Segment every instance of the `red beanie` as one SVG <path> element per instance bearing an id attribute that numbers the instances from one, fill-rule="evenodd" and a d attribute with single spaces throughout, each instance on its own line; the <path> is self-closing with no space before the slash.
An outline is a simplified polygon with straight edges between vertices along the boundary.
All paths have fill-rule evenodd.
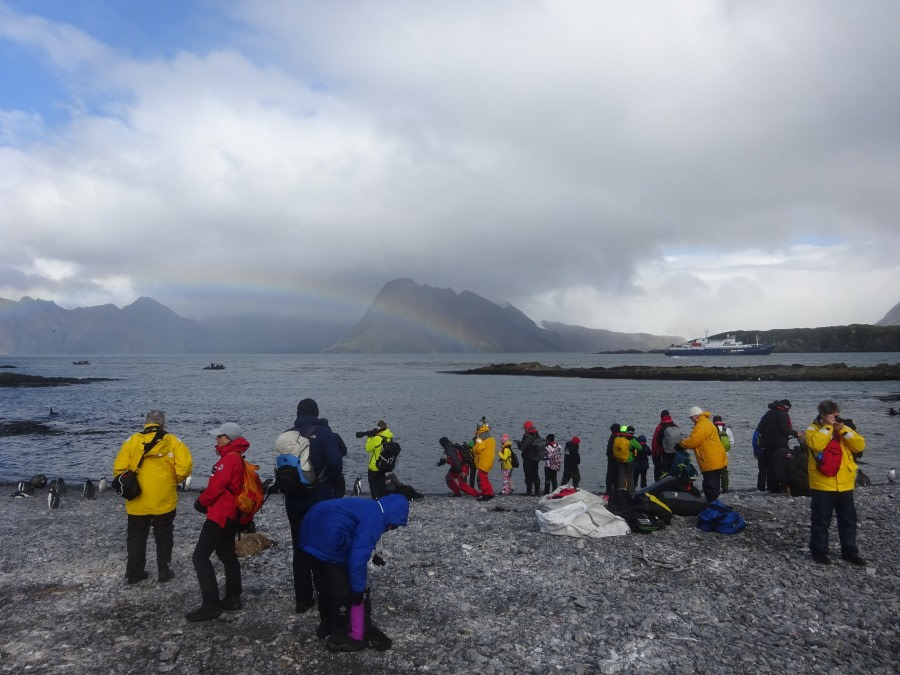
<path id="1" fill-rule="evenodd" d="M 572 436 L 571 442 L 576 445 L 579 445 L 580 443 L 580 438 L 576 436 L 574 436 L 573 438 Z"/>
<path id="2" fill-rule="evenodd" d="M 534 429 L 534 425 L 532 421 L 528 420 L 527 420 L 523 423 L 523 427 L 525 431 L 529 431 L 533 429 Z"/>

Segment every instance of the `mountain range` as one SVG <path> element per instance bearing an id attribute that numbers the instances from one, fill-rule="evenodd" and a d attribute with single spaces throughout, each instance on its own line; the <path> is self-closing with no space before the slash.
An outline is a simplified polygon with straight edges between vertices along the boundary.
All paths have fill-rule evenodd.
<path id="1" fill-rule="evenodd" d="M 18 301 L 0 299 L 0 354 L 127 354 L 150 353 L 220 354 L 235 353 L 501 353 L 653 351 L 684 340 L 679 336 L 661 336 L 642 333 L 623 333 L 547 321 L 537 324 L 512 305 L 494 303 L 472 292 L 435 288 L 406 279 L 396 279 L 384 285 L 359 323 L 322 322 L 302 315 L 277 317 L 242 316 L 195 320 L 182 317 L 151 298 L 143 297 L 123 308 L 107 305 L 66 310 L 52 302 L 25 297 Z M 758 332 L 761 339 L 775 341 L 778 351 L 900 351 L 900 303 L 875 325 Z M 738 339 L 753 339 L 754 333 L 737 331 Z"/>

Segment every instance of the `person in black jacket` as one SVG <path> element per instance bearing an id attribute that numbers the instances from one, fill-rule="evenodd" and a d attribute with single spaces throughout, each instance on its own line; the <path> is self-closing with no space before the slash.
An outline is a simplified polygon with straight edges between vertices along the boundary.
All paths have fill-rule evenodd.
<path id="1" fill-rule="evenodd" d="M 574 436 L 571 440 L 566 442 L 564 449 L 562 485 L 571 482 L 572 487 L 577 488 L 580 481 L 580 472 L 579 468 L 580 460 L 580 437 Z"/>
<path id="2" fill-rule="evenodd" d="M 291 430 L 295 430 L 310 439 L 310 457 L 316 476 L 324 476 L 307 495 L 299 496 L 285 495 L 285 507 L 291 530 L 293 561 L 292 559 L 295 602 L 295 611 L 302 614 L 315 606 L 312 569 L 308 554 L 298 547 L 300 529 L 307 512 L 318 502 L 344 496 L 346 489 L 343 473 L 342 454 L 335 435 L 326 420 L 319 418 L 319 409 L 316 400 L 308 398 L 300 401 L 297 406 L 297 415 Z M 320 615 L 324 610 L 320 607 Z"/>
<path id="3" fill-rule="evenodd" d="M 613 454 L 613 444 L 618 434 L 621 425 L 617 423 L 613 423 L 610 427 L 611 434 L 608 440 L 606 449 L 607 465 L 605 480 L 605 494 L 612 495 L 617 486 L 618 480 L 618 466 Z"/>
<path id="4" fill-rule="evenodd" d="M 791 406 L 790 400 L 784 399 L 773 403 L 760 421 L 758 429 L 764 443 L 764 462 L 766 466 L 767 489 L 771 493 L 785 492 L 784 473 L 776 470 L 776 463 L 771 461 L 775 453 L 788 448 L 788 441 L 790 437 L 798 438 L 798 432 L 793 429 L 789 413 Z"/>

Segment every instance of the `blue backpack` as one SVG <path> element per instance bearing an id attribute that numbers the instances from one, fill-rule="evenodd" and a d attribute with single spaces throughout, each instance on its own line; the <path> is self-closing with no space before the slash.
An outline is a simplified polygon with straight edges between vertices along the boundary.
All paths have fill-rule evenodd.
<path id="1" fill-rule="evenodd" d="M 705 532 L 715 532 L 728 535 L 739 533 L 745 528 L 746 522 L 744 518 L 730 507 L 715 499 L 697 516 L 697 526 Z"/>

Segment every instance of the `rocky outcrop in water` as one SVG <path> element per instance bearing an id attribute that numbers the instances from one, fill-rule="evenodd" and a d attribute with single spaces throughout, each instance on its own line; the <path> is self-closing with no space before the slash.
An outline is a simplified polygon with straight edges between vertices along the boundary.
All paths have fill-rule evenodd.
<path id="1" fill-rule="evenodd" d="M 74 384 L 85 384 L 93 382 L 106 381 L 111 381 L 115 378 L 81 378 L 59 377 L 45 377 L 41 376 L 12 373 L 0 373 L 0 387 L 43 387 L 64 386 Z"/>
<path id="2" fill-rule="evenodd" d="M 547 366 L 537 362 L 521 363 L 500 363 L 463 371 L 450 371 L 461 374 L 486 375 L 516 375 L 600 379 L 723 381 L 769 380 L 774 381 L 877 381 L 900 380 L 900 364 L 880 364 L 869 367 L 850 367 L 843 363 L 837 363 L 820 366 L 806 366 L 801 364 L 736 367 L 676 366 L 672 367 L 630 366 L 579 368 L 565 368 L 558 366 Z"/>

